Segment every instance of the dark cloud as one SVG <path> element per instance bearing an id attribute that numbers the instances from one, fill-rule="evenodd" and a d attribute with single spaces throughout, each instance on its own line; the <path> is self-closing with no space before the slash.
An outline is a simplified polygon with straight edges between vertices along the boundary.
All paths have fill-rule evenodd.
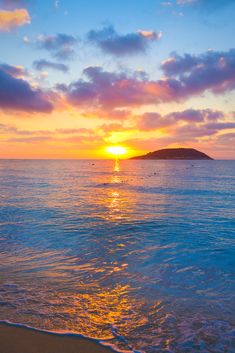
<path id="1" fill-rule="evenodd" d="M 177 79 L 181 87 L 181 94 L 186 95 L 190 95 L 200 93 L 202 93 L 207 90 L 210 90 L 214 93 L 223 93 L 227 91 L 235 89 L 235 49 L 231 49 L 227 52 L 209 51 L 205 54 L 195 55 L 186 54 L 182 56 L 175 54 L 164 62 L 161 66 L 166 76 L 172 79 Z"/>
<path id="2" fill-rule="evenodd" d="M 164 72 L 167 76 L 174 76 L 183 74 L 190 71 L 191 70 L 198 65 L 199 58 L 190 54 L 186 54 L 183 56 L 181 56 L 174 52 L 171 56 L 162 63 L 161 67 Z"/>
<path id="3" fill-rule="evenodd" d="M 53 35 L 40 35 L 38 38 L 36 43 L 38 48 L 44 49 L 52 53 L 57 59 L 66 60 L 71 59 L 75 54 L 74 47 L 77 43 L 79 41 L 74 36 L 60 33 L 61 34 Z"/>
<path id="4" fill-rule="evenodd" d="M 19 110 L 31 112 L 43 112 L 47 113 L 52 111 L 53 106 L 50 100 L 49 94 L 44 93 L 42 90 L 34 88 L 26 81 L 20 78 L 16 78 L 9 73 L 9 70 L 5 70 L 2 68 L 0 68 L 0 108 L 7 109 Z"/>
<path id="5" fill-rule="evenodd" d="M 66 65 L 62 63 L 56 63 L 43 59 L 35 61 L 34 60 L 33 66 L 38 70 L 51 69 L 60 71 L 65 72 L 65 73 L 69 71 L 69 67 Z"/>
<path id="6" fill-rule="evenodd" d="M 158 41 L 161 37 L 162 34 L 159 31 L 159 33 L 151 31 L 139 31 L 135 33 L 131 33 L 123 35 L 118 34 L 115 30 L 113 26 L 109 26 L 99 30 L 93 30 L 89 32 L 87 37 L 90 42 L 95 44 L 100 47 L 103 51 L 112 55 L 119 56 L 136 54 L 145 52 L 151 42 Z"/>
<path id="7" fill-rule="evenodd" d="M 216 132 L 221 130 L 230 129 L 234 129 L 235 127 L 235 122 L 227 121 L 223 122 L 215 122 L 206 124 L 205 127 L 208 129 L 216 131 Z"/>
<path id="8" fill-rule="evenodd" d="M 174 120 L 172 121 L 183 121 L 195 123 L 199 123 L 207 121 L 216 121 L 224 118 L 224 114 L 220 111 L 216 111 L 208 109 L 204 110 L 202 110 L 188 109 L 181 112 L 177 112 L 171 113 L 166 116 L 169 118 Z"/>
<path id="9" fill-rule="evenodd" d="M 26 69 L 20 66 L 16 66 L 5 64 L 0 64 L 0 70 L 1 70 L 10 75 L 16 78 L 19 77 L 28 76 L 28 73 Z"/>

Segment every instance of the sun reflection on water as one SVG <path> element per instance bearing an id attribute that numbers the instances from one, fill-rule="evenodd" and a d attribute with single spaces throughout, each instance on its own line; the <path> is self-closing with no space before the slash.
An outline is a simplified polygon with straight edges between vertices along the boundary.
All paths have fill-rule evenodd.
<path id="1" fill-rule="evenodd" d="M 119 172 L 120 170 L 120 162 L 119 158 L 116 158 L 115 161 L 114 168 L 114 172 Z"/>

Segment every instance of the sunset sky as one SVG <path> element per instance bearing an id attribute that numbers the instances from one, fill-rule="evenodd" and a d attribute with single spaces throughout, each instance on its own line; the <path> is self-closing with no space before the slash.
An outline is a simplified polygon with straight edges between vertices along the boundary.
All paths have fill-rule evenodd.
<path id="1" fill-rule="evenodd" d="M 235 29 L 235 0 L 229 0 L 43 0 L 0 0 L 0 158 L 110 158 L 105 149 L 113 145 L 127 147 L 127 157 L 167 147 L 194 147 L 218 159 L 235 159 L 235 49 L 234 45 Z"/>

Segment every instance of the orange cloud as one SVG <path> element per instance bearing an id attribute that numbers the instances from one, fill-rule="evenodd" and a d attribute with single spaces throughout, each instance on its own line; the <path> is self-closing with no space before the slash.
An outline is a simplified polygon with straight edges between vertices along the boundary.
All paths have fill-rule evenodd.
<path id="1" fill-rule="evenodd" d="M 4 32 L 8 32 L 16 28 L 30 23 L 31 21 L 30 15 L 26 9 L 17 9 L 12 11 L 0 10 L 0 31 Z"/>
<path id="2" fill-rule="evenodd" d="M 141 36 L 146 38 L 150 40 L 159 40 L 161 39 L 163 34 L 162 34 L 161 30 L 160 32 L 149 31 L 143 30 L 139 30 L 138 32 Z"/>

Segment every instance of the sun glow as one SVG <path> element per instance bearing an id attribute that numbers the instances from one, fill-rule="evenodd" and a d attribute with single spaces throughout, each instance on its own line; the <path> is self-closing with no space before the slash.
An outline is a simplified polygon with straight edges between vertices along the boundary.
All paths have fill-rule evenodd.
<path id="1" fill-rule="evenodd" d="M 117 157 L 123 155 L 127 153 L 127 149 L 125 147 L 119 146 L 111 146 L 107 148 L 106 151 L 110 154 L 111 154 Z"/>

